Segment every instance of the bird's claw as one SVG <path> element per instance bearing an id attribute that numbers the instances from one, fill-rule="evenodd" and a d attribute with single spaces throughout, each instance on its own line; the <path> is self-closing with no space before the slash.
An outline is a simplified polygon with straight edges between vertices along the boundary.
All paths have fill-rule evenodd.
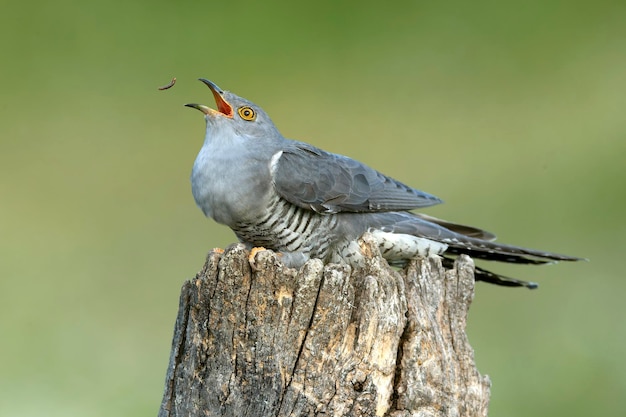
<path id="1" fill-rule="evenodd" d="M 250 251 L 249 258 L 248 256 L 249 263 L 251 267 L 254 272 L 258 271 L 258 269 L 256 265 L 256 255 L 257 253 L 262 251 L 266 251 L 267 249 L 263 247 L 253 247 Z"/>

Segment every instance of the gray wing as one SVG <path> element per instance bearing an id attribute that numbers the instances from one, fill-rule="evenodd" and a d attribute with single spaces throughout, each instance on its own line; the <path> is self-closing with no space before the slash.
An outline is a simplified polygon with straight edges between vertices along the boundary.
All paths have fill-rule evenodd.
<path id="1" fill-rule="evenodd" d="M 414 189 L 383 174 L 353 159 L 340 155 L 329 153 L 305 143 L 295 142 L 283 150 L 281 154 L 275 155 L 271 167 L 273 183 L 277 192 L 285 199 L 293 204 L 322 213 L 353 212 L 373 212 L 407 210 L 434 205 L 442 202 L 439 198 L 424 192 Z"/>

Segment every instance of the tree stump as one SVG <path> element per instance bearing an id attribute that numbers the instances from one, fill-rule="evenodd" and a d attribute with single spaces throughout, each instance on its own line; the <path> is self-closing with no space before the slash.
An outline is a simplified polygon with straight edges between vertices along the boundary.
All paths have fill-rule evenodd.
<path id="1" fill-rule="evenodd" d="M 399 272 L 389 267 L 370 236 L 365 235 L 360 243 L 367 262 L 363 268 L 352 270 L 348 265 L 324 264 L 318 260 L 309 261 L 298 271 L 284 267 L 272 251 L 260 251 L 249 261 L 249 252 L 240 244 L 233 245 L 223 253 L 212 251 L 198 276 L 183 285 L 175 328 L 160 417 L 240 416 L 487 416 L 490 384 L 488 377 L 480 375 L 475 366 L 472 349 L 465 333 L 467 313 L 474 293 L 473 262 L 467 255 L 459 257 L 452 270 L 444 270 L 438 257 L 413 260 L 405 270 Z"/>

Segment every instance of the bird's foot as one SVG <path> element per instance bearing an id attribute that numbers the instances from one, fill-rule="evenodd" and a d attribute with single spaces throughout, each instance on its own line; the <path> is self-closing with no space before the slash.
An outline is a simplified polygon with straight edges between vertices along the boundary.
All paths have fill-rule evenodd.
<path id="1" fill-rule="evenodd" d="M 263 247 L 253 247 L 250 251 L 249 258 L 248 256 L 249 263 L 253 271 L 258 271 L 258 269 L 256 266 L 256 255 L 257 253 L 262 251 L 266 251 L 267 249 Z"/>

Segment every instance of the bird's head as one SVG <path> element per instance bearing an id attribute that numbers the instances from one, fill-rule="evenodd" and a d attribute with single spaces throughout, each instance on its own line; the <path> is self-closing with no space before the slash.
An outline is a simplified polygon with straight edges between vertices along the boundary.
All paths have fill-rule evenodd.
<path id="1" fill-rule="evenodd" d="M 224 91 L 218 87 L 215 83 L 205 79 L 199 80 L 208 86 L 212 93 L 216 102 L 216 110 L 204 105 L 192 103 L 184 105 L 196 109 L 205 114 L 205 119 L 207 122 L 207 135 L 212 131 L 226 133 L 223 131 L 230 131 L 240 137 L 246 137 L 251 139 L 260 138 L 269 139 L 280 136 L 275 126 L 267 114 L 258 106 L 251 102 L 228 91 Z"/>

